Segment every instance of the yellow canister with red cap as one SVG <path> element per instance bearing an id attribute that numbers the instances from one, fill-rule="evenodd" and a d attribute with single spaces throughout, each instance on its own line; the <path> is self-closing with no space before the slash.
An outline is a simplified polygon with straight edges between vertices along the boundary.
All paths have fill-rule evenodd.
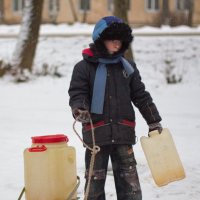
<path id="1" fill-rule="evenodd" d="M 31 147 L 24 150 L 24 168 L 25 190 L 25 196 L 26 200 L 63 200 L 67 198 L 72 191 L 76 185 L 77 181 L 76 168 L 76 161 L 75 148 L 67 145 L 68 140 L 67 136 L 62 134 L 55 134 L 57 135 L 36 136 L 32 138 L 32 143 Z M 76 192 L 73 197 L 73 199 L 76 199 Z"/>

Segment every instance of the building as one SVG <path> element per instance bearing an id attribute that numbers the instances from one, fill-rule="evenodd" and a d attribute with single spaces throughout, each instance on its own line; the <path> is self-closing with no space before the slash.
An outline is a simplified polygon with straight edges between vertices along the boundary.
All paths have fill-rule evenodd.
<path id="1" fill-rule="evenodd" d="M 44 0 L 43 12 L 42 17 L 42 23 L 73 23 L 77 21 L 79 22 L 96 23 L 97 20 L 104 16 L 108 15 L 112 15 L 113 7 L 113 0 Z M 128 15 L 129 23 L 133 25 L 138 26 L 148 25 L 157 26 L 161 25 L 162 11 L 163 0 L 129 0 L 128 11 Z M 20 23 L 25 0 L 0 0 L 0 15 L 2 23 L 13 24 Z M 170 25 L 176 25 L 187 24 L 188 14 L 189 14 L 188 7 L 188 0 L 169 0 L 169 12 L 168 21 Z M 194 7 L 192 19 L 192 24 L 195 26 L 200 24 L 200 0 L 194 0 Z"/>

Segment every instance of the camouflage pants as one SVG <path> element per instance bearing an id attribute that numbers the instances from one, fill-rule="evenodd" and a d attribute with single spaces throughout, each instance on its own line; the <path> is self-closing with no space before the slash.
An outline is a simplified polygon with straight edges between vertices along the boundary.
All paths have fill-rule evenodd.
<path id="1" fill-rule="evenodd" d="M 101 147 L 101 150 L 96 156 L 93 174 L 91 182 L 90 190 L 88 200 L 106 200 L 104 189 L 107 171 L 109 157 L 110 155 L 113 170 L 115 185 L 117 196 L 117 200 L 142 200 L 142 195 L 139 181 L 136 166 L 136 162 L 132 147 L 132 145 L 106 145 Z M 85 188 L 87 186 L 88 172 L 89 165 L 91 156 L 91 152 L 88 150 L 86 150 L 85 158 L 86 170 L 85 176 L 86 180 Z"/>

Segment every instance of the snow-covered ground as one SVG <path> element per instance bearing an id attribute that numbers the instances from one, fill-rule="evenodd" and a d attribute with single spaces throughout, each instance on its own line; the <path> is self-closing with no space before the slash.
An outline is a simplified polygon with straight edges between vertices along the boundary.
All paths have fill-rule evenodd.
<path id="1" fill-rule="evenodd" d="M 163 119 L 162 123 L 164 127 L 168 127 L 171 131 L 186 172 L 186 177 L 185 179 L 160 188 L 155 185 L 152 178 L 139 141 L 134 147 L 143 194 L 143 200 L 153 200 L 157 199 L 164 200 L 198 200 L 200 197 L 200 147 L 199 143 L 200 139 L 200 68 L 200 37 L 163 37 L 136 37 L 133 46 L 135 59 L 147 88 L 151 93 Z M 78 174 L 81 178 L 81 185 L 78 191 L 78 196 L 83 197 L 84 177 L 84 150 L 82 145 L 73 132 L 72 126 L 73 120 L 70 109 L 68 105 L 68 94 L 67 92 L 72 71 L 74 64 L 81 59 L 81 52 L 92 40 L 88 37 L 81 37 L 59 38 L 49 38 L 41 37 L 39 42 L 38 49 L 35 61 L 35 69 L 40 69 L 43 63 L 47 63 L 51 66 L 59 66 L 59 71 L 65 75 L 60 79 L 48 76 L 34 79 L 27 83 L 17 84 L 10 82 L 9 76 L 0 80 L 0 137 L 1 144 L 0 159 L 0 189 L 1 199 L 12 200 L 17 198 L 23 186 L 23 150 L 31 145 L 31 136 L 62 133 L 66 134 L 69 138 L 69 145 L 75 146 L 77 153 L 77 170 Z M 16 43 L 15 39 L 0 39 L 0 57 L 7 61 L 10 60 Z M 107 199 L 112 200 L 116 200 L 115 190 L 111 171 L 109 171 L 107 178 L 106 187 Z M 139 139 L 142 135 L 147 135 L 148 128 L 140 114 L 137 110 L 137 124 L 136 131 Z M 176 74 L 176 79 L 182 78 L 182 82 L 174 85 L 166 83 L 166 72 L 170 69 L 172 74 Z M 77 125 L 77 129 L 80 133 L 80 125 Z"/>
<path id="2" fill-rule="evenodd" d="M 81 35 L 85 35 L 90 36 L 93 30 L 94 26 L 93 24 L 87 25 L 89 24 L 76 23 L 72 25 L 64 24 L 65 23 L 57 25 L 47 24 L 43 24 L 40 29 L 40 34 L 45 36 L 52 35 L 50 36 L 57 35 L 64 36 Z M 196 35 L 200 35 L 200 26 L 199 26 L 192 28 L 188 27 L 184 25 L 175 27 L 170 27 L 165 25 L 158 28 L 159 27 L 154 27 L 146 26 L 138 28 L 133 27 L 134 33 L 136 35 L 153 35 L 151 34 L 160 35 L 170 35 L 170 34 L 174 35 L 181 34 L 185 35 L 191 34 Z M 3 37 L 13 37 L 17 36 L 20 30 L 20 26 L 18 25 L 11 25 L 13 26 L 7 25 L 1 25 L 0 30 L 0 36 Z"/>

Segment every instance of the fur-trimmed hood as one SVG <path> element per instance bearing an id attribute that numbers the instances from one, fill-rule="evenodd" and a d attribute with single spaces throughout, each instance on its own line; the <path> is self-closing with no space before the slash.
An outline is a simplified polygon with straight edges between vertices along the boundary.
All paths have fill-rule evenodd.
<path id="1" fill-rule="evenodd" d="M 106 40 L 121 40 L 122 42 L 122 47 L 118 53 L 124 53 L 128 48 L 133 39 L 132 30 L 128 24 L 124 23 L 122 19 L 119 18 L 114 16 L 107 16 L 98 21 L 95 26 L 93 32 L 92 36 L 94 43 L 95 48 L 98 53 L 102 56 L 104 56 L 108 53 L 105 47 L 103 42 Z"/>

